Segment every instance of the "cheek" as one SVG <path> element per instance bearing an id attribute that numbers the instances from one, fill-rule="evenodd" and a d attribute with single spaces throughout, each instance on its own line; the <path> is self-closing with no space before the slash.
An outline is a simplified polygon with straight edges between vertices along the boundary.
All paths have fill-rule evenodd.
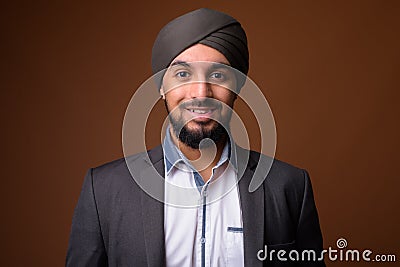
<path id="1" fill-rule="evenodd" d="M 165 95 L 165 100 L 169 108 L 172 109 L 176 107 L 177 106 L 178 106 L 180 100 L 179 96 L 169 93 Z"/>
<path id="2" fill-rule="evenodd" d="M 174 105 L 174 106 L 181 102 L 181 101 L 185 99 L 186 95 L 186 90 L 183 88 L 177 88 L 169 91 L 165 94 L 165 98 L 168 102 L 170 105 Z"/>
<path id="3" fill-rule="evenodd" d="M 233 105 L 236 99 L 236 95 L 230 91 L 224 90 L 225 92 L 218 94 L 215 95 L 215 99 L 216 99 L 221 102 L 225 104 L 225 105 L 230 107 L 233 108 Z"/>
<path id="4" fill-rule="evenodd" d="M 221 119 L 225 120 L 224 121 L 228 118 L 229 118 L 232 113 L 233 112 L 231 107 L 227 106 L 224 106 L 221 111 L 220 116 L 221 114 Z"/>
<path id="5" fill-rule="evenodd" d="M 219 99 L 223 104 L 221 112 L 221 117 L 224 118 L 230 117 L 233 111 L 234 101 L 235 103 L 236 98 L 234 94 L 229 94 L 229 96 L 225 96 L 223 99 Z"/>

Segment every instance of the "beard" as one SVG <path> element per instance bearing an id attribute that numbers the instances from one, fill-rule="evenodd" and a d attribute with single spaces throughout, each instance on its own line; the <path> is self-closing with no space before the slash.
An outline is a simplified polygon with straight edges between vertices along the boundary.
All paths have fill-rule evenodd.
<path id="1" fill-rule="evenodd" d="M 226 117 L 221 119 L 221 122 L 211 119 L 205 122 L 185 121 L 182 117 L 182 111 L 187 106 L 209 107 L 211 106 L 220 108 L 222 104 L 217 101 L 209 98 L 202 100 L 194 100 L 180 104 L 172 113 L 170 110 L 167 101 L 164 101 L 172 128 L 175 135 L 182 143 L 194 149 L 198 149 L 202 140 L 209 139 L 214 142 L 203 142 L 201 146 L 207 147 L 225 140 L 228 135 L 229 137 L 229 123 L 231 116 L 231 111 Z M 196 129 L 192 129 L 188 126 L 189 122 L 196 123 L 197 125 Z"/>

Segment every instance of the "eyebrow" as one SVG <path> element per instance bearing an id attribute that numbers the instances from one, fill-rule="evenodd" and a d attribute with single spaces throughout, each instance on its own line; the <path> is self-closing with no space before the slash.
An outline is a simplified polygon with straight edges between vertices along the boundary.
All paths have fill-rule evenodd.
<path id="1" fill-rule="evenodd" d="M 180 65 L 180 66 L 191 67 L 191 64 L 185 61 L 178 60 L 171 63 L 170 67 Z M 227 67 L 231 67 L 230 65 L 224 62 L 211 62 L 211 68 Z"/>
<path id="2" fill-rule="evenodd" d="M 190 64 L 184 61 L 176 60 L 178 61 L 176 61 L 170 64 L 172 65 L 169 66 L 173 67 L 172 66 L 180 65 L 181 66 L 190 67 Z"/>

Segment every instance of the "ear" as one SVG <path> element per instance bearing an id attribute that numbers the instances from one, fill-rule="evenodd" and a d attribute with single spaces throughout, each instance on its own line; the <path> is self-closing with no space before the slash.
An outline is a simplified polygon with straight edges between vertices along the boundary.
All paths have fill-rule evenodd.
<path id="1" fill-rule="evenodd" d="M 163 87 L 164 86 L 161 86 L 159 91 L 162 99 L 165 99 L 165 93 Z"/>

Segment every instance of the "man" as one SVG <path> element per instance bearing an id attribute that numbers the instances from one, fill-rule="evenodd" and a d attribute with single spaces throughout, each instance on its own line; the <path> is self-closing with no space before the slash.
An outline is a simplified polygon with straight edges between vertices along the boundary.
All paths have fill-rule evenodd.
<path id="1" fill-rule="evenodd" d="M 85 178 L 81 194 L 74 215 L 66 263 L 67 266 L 306 266 L 325 266 L 323 261 L 301 259 L 302 252 L 312 250 L 319 259 L 322 248 L 322 238 L 309 177 L 305 171 L 255 152 L 238 147 L 231 137 L 229 125 L 233 106 L 248 71 L 248 52 L 246 34 L 237 20 L 223 13 L 208 9 L 198 9 L 173 20 L 160 31 L 153 48 L 152 66 L 154 73 L 159 73 L 158 88 L 167 108 L 169 121 L 163 145 L 149 151 L 118 160 L 90 170 Z M 249 192 L 249 186 L 258 166 L 266 166 L 261 185 L 253 192 Z M 158 192 L 161 197 L 155 197 L 154 192 Z"/>

